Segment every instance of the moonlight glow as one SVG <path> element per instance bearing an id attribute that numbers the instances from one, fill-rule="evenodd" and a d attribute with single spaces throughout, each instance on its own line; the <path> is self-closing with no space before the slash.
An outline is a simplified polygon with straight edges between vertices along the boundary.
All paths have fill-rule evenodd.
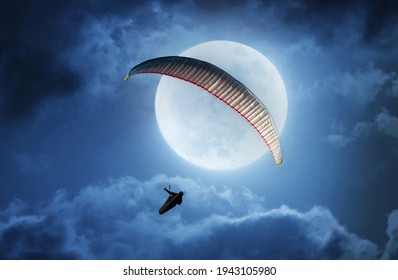
<path id="1" fill-rule="evenodd" d="M 228 169 L 240 167 L 257 159 L 265 153 L 268 149 L 265 143 L 253 128 L 240 116 L 230 108 L 202 89 L 180 80 L 164 76 L 159 83 L 156 96 L 156 116 L 161 132 L 167 142 L 178 155 L 192 163 L 209 169 Z M 271 62 L 259 52 L 245 45 L 229 41 L 213 41 L 197 45 L 181 53 L 180 55 L 205 60 L 225 70 L 248 87 L 263 103 L 269 110 L 279 132 L 283 129 L 287 113 L 287 96 L 283 82 L 278 72 Z"/>

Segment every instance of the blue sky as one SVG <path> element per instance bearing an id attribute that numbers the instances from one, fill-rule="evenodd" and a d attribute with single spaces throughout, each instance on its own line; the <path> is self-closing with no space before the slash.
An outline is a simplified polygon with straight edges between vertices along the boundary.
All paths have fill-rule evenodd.
<path id="1" fill-rule="evenodd" d="M 398 259 L 398 253 L 398 76 L 397 72 L 398 6 L 394 1 L 335 1 L 329 4 L 311 1 L 167 1 L 103 1 L 23 1 L 1 4 L 0 89 L 0 259 Z M 274 63 L 284 80 L 289 100 L 287 121 L 281 137 L 285 163 L 275 168 L 269 153 L 250 165 L 231 171 L 214 171 L 197 167 L 178 157 L 165 142 L 157 126 L 154 105 L 158 77 L 149 75 L 124 84 L 123 78 L 132 66 L 149 58 L 177 54 L 197 44 L 213 40 L 230 40 L 245 44 L 261 52 Z M 157 213 L 166 196 L 162 189 L 169 184 L 186 192 L 183 204 L 162 216 Z"/>

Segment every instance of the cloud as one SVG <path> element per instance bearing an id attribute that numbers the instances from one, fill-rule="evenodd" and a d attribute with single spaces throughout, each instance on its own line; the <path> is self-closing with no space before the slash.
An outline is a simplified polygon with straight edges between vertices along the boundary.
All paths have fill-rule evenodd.
<path id="1" fill-rule="evenodd" d="M 0 62 L 0 70 L 2 74 L 0 81 L 1 94 L 0 115 L 0 120 L 15 120 L 31 114 L 36 106 L 46 99 L 53 97 L 61 97 L 69 95 L 80 86 L 80 77 L 59 58 L 63 51 L 72 45 L 74 35 L 71 31 L 77 26 L 69 19 L 71 15 L 67 13 L 68 9 L 68 4 L 61 2 L 54 5 L 48 5 L 42 2 L 34 5 L 28 4 L 7 3 L 3 2 L 0 8 L 0 16 L 5 22 L 0 30 L 2 36 L 1 47 L 2 58 Z"/>
<path id="2" fill-rule="evenodd" d="M 168 41 L 167 32 L 172 26 L 175 31 L 181 24 L 181 17 L 171 15 L 175 6 L 171 5 L 166 13 L 158 9 L 156 3 L 142 3 L 142 1 L 122 1 L 115 4 L 111 1 L 103 1 L 99 4 L 89 1 L 82 3 L 75 1 L 43 1 L 34 5 L 27 3 L 23 5 L 1 2 L 0 15 L 5 23 L 0 28 L 1 38 L 0 51 L 2 55 L 0 62 L 0 70 L 3 74 L 0 78 L 0 121 L 13 121 L 31 117 L 45 101 L 71 97 L 88 91 L 94 95 L 101 93 L 114 94 L 116 85 L 120 84 L 127 69 L 122 62 L 135 61 L 135 57 L 148 54 L 148 50 L 160 45 L 165 48 L 164 42 Z M 187 34 L 192 34 L 187 27 Z M 164 20 L 169 15 L 170 19 Z"/>
<path id="3" fill-rule="evenodd" d="M 284 205 L 275 209 L 266 209 L 263 200 L 248 189 L 231 189 L 227 187 L 205 186 L 199 182 L 185 178 L 160 175 L 146 181 L 140 181 L 130 176 L 88 186 L 71 198 L 63 191 L 57 191 L 51 200 L 35 206 L 16 200 L 0 213 L 0 259 L 214 259 L 373 259 L 379 257 L 380 250 L 377 245 L 350 232 L 324 207 L 314 207 L 304 213 Z M 161 188 L 171 183 L 173 190 L 183 189 L 185 193 L 183 204 L 161 216 L 156 212 L 167 196 Z M 389 217 L 388 235 L 391 239 L 384 257 L 388 258 L 395 255 L 395 213 Z"/>
<path id="4" fill-rule="evenodd" d="M 327 139 L 329 143 L 338 148 L 343 148 L 350 144 L 352 142 L 356 140 L 356 137 L 349 135 L 348 134 L 344 125 L 342 122 L 332 121 L 331 126 L 332 133 L 327 136 Z"/>
<path id="5" fill-rule="evenodd" d="M 49 159 L 46 155 L 42 154 L 36 157 L 34 157 L 26 153 L 17 153 L 13 155 L 13 158 L 15 162 L 18 166 L 20 170 L 23 175 L 29 175 L 29 174 L 42 172 L 48 170 L 50 167 Z"/>
<path id="6" fill-rule="evenodd" d="M 394 31 L 393 25 L 394 27 L 397 21 L 396 13 L 398 6 L 395 1 L 379 1 L 381 2 L 368 1 L 367 5 L 366 18 L 366 29 L 364 35 L 364 40 L 368 42 L 373 42 L 377 40 L 385 45 L 386 45 L 385 39 L 386 40 L 396 39 L 396 33 L 395 36 L 391 36 Z"/>
<path id="7" fill-rule="evenodd" d="M 282 4 L 270 1 L 243 3 L 239 1 L 220 1 L 216 4 L 212 1 L 166 1 L 162 2 L 120 1 L 116 4 L 111 1 L 103 1 L 96 3 L 89 1 L 82 3 L 75 1 L 41 1 L 39 5 L 19 5 L 12 3 L 2 3 L 0 15 L 6 23 L 0 29 L 2 36 L 0 69 L 4 74 L 0 79 L 0 120 L 15 120 L 31 116 L 45 101 L 89 93 L 91 97 L 101 95 L 113 95 L 120 91 L 120 81 L 130 65 L 154 56 L 175 54 L 197 43 L 209 40 L 220 39 L 243 40 L 253 42 L 252 38 L 260 36 L 276 42 L 287 41 L 291 44 L 283 46 L 294 56 L 299 53 L 323 54 L 322 47 L 329 46 L 331 41 L 344 42 L 355 34 L 364 34 L 370 39 L 387 36 L 382 32 L 395 20 L 390 10 L 384 8 L 392 5 L 376 5 L 371 1 L 364 5 L 356 1 L 342 1 L 328 5 L 305 1 L 297 1 Z M 341 72 L 335 78 L 344 81 L 336 86 L 343 96 L 359 95 L 366 101 L 371 100 L 380 85 L 367 79 L 368 74 L 359 71 L 355 74 Z M 375 68 L 372 78 L 383 78 L 386 73 Z M 214 5 L 224 8 L 225 12 L 221 17 Z M 363 20 L 363 25 L 351 23 L 352 18 Z M 224 21 L 228 22 L 228 30 L 222 25 Z M 344 22 L 344 28 L 335 24 Z M 367 31 L 369 22 L 373 30 Z M 396 88 L 396 82 L 391 84 L 391 88 Z M 370 91 L 359 92 L 370 87 Z"/>
<path id="8" fill-rule="evenodd" d="M 326 88 L 330 88 L 336 94 L 344 97 L 361 105 L 364 105 L 375 100 L 376 96 L 382 94 L 393 96 L 395 95 L 394 91 L 397 90 L 393 87 L 397 81 L 397 74 L 394 72 L 388 72 L 370 65 L 370 68 L 366 70 L 359 70 L 353 73 L 351 72 L 339 72 L 328 78 L 325 85 Z"/>
<path id="9" fill-rule="evenodd" d="M 376 258 L 378 254 L 377 246 L 369 241 L 360 239 L 356 235 L 348 233 L 327 210 L 321 207 L 315 207 L 307 212 L 300 212 L 285 206 L 275 209 L 254 213 L 237 218 L 230 218 L 220 217 L 216 220 L 212 234 L 196 241 L 202 249 L 198 250 L 198 244 L 188 244 L 175 257 L 180 258 L 188 253 L 188 258 L 239 259 L 361 259 Z M 223 236 L 216 243 L 212 237 Z"/>
<path id="10" fill-rule="evenodd" d="M 327 139 L 332 145 L 337 147 L 342 148 L 346 147 L 349 143 L 353 142 L 356 139 L 353 137 L 348 136 L 341 134 L 331 134 L 329 135 L 328 135 Z"/>
<path id="11" fill-rule="evenodd" d="M 394 210 L 389 216 L 388 221 L 388 225 L 387 230 L 386 232 L 389 238 L 389 240 L 386 246 L 384 253 L 382 257 L 384 259 L 398 259 L 398 210 Z"/>
<path id="12" fill-rule="evenodd" d="M 123 79 L 132 66 L 142 61 L 156 56 L 169 55 L 177 55 L 176 51 L 182 51 L 181 45 L 190 46 L 189 42 L 195 41 L 195 27 L 190 25 L 189 19 L 182 13 L 173 13 L 173 7 L 165 7 L 159 3 L 129 7 L 131 16 L 120 16 L 119 11 L 107 16 L 105 21 L 87 17 L 85 25 L 80 28 L 80 34 L 84 39 L 77 43 L 74 48 L 70 48 L 63 56 L 67 58 L 68 63 L 85 82 L 81 89 L 89 98 L 105 96 L 114 96 L 121 92 L 125 86 Z M 141 88 L 134 91 L 142 91 Z"/>
<path id="13" fill-rule="evenodd" d="M 343 128 L 338 128 L 334 125 L 332 125 L 332 133 L 328 135 L 327 139 L 333 146 L 343 148 L 352 143 L 356 141 L 362 137 L 368 137 L 374 135 L 379 135 L 383 136 L 388 137 L 398 138 L 398 118 L 391 115 L 389 111 L 385 108 L 382 108 L 381 112 L 375 116 L 374 121 L 368 122 L 357 122 L 354 127 L 352 131 L 348 132 Z"/>
<path id="14" fill-rule="evenodd" d="M 382 112 L 377 115 L 375 119 L 375 125 L 377 130 L 381 133 L 385 135 L 391 136 L 395 138 L 398 138 L 398 118 L 396 117 L 391 115 L 387 109 L 383 109 Z"/>
<path id="15" fill-rule="evenodd" d="M 292 55 L 306 55 L 304 54 L 318 55 L 322 51 L 320 47 L 316 45 L 315 40 L 312 38 L 307 38 L 302 40 L 295 44 L 292 44 L 286 51 L 292 53 Z"/>
<path id="16" fill-rule="evenodd" d="M 353 132 L 352 131 L 353 138 L 357 138 L 373 134 L 377 134 L 394 138 L 398 138 L 398 118 L 391 115 L 389 111 L 385 108 L 382 108 L 381 112 L 375 116 L 374 121 L 370 122 L 358 122 L 355 126 Z"/>

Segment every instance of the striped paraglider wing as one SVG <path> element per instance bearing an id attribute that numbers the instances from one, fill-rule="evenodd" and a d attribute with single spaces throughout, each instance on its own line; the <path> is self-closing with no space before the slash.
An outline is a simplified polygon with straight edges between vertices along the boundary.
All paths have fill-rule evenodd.
<path id="1" fill-rule="evenodd" d="M 125 78 L 125 82 L 133 75 L 145 73 L 152 73 L 170 76 L 189 82 L 202 88 L 229 106 L 242 116 L 259 134 L 265 142 L 270 150 L 277 165 L 282 164 L 282 154 L 277 131 L 271 116 L 268 110 L 260 100 L 244 85 L 225 71 L 214 65 L 205 61 L 192 58 L 176 56 L 171 56 L 167 57 L 161 57 L 148 60 L 133 67 Z"/>

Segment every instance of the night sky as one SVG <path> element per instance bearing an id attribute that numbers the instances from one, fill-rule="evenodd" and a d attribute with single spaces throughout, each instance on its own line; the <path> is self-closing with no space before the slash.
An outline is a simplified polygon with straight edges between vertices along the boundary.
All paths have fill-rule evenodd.
<path id="1" fill-rule="evenodd" d="M 0 11 L 0 259 L 398 259 L 398 4 L 394 1 L 171 1 L 26 1 L 1 1 Z M 160 75 L 139 75 L 127 83 L 122 80 L 132 66 L 150 58 L 178 54 L 194 45 L 213 40 L 229 40 L 247 45 L 259 51 L 273 62 L 284 80 L 288 96 L 289 108 L 286 124 L 281 135 L 284 163 L 276 167 L 269 153 L 245 167 L 228 171 L 210 170 L 196 166 L 179 157 L 167 144 L 158 128 L 155 113 L 155 94 Z M 185 190 L 184 203 L 161 216 L 157 212 L 168 195 L 162 189 L 170 184 L 174 191 Z"/>

